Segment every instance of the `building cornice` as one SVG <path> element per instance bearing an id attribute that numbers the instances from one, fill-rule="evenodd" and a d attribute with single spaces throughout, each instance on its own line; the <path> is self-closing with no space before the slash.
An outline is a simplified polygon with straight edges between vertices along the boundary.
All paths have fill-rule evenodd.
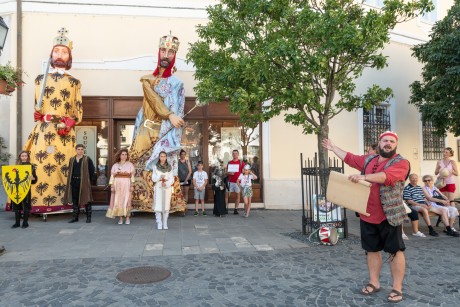
<path id="1" fill-rule="evenodd" d="M 23 13 L 48 13 L 71 14 L 100 15 L 142 16 L 161 17 L 190 18 L 207 19 L 206 7 L 219 1 L 216 0 L 154 0 L 132 0 L 128 1 L 124 0 L 114 0 L 110 1 L 104 0 L 85 1 L 67 0 L 56 1 L 52 0 L 45 1 L 33 0 L 24 0 L 22 4 Z M 0 1 L 0 14 L 4 14 L 15 13 L 16 7 L 16 1 L 8 0 Z"/>

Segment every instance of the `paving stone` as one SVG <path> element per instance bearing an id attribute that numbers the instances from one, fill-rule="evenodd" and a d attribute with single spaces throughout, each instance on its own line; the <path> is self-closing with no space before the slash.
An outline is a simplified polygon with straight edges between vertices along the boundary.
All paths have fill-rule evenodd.
<path id="1" fill-rule="evenodd" d="M 372 296 L 364 297 L 358 293 L 368 280 L 365 256 L 360 246 L 358 220 L 350 216 L 350 239 L 340 240 L 336 246 L 323 246 L 310 241 L 300 233 L 301 211 L 274 211 L 254 210 L 248 220 L 233 215 L 220 219 L 211 217 L 197 219 L 192 216 L 171 218 L 170 230 L 156 230 L 150 215 L 135 214 L 132 225 L 117 225 L 104 217 L 105 212 L 95 212 L 92 224 L 80 223 L 71 227 L 67 223 L 69 216 L 49 216 L 46 224 L 32 217 L 30 229 L 10 230 L 14 217 L 9 213 L 0 213 L 0 245 L 5 245 L 6 251 L 0 258 L 0 295 L 3 306 L 256 306 L 388 306 L 386 299 L 391 287 L 391 275 L 386 255 L 381 274 L 382 291 Z M 414 238 L 406 242 L 407 269 L 404 284 L 404 300 L 401 306 L 457 306 L 460 295 L 460 278 L 457 269 L 459 265 L 460 239 L 443 235 L 439 227 L 440 237 Z M 124 284 L 115 278 L 118 273 L 129 268 L 154 265 L 171 270 L 171 276 L 162 282 L 145 285 Z M 422 221 L 421 232 L 428 232 Z M 405 225 L 408 233 L 411 226 Z"/>

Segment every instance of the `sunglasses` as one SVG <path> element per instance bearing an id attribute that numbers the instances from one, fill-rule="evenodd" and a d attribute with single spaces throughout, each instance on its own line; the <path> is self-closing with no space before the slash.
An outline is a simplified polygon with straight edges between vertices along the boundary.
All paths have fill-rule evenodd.
<path id="1" fill-rule="evenodd" d="M 431 182 L 431 179 L 425 179 L 427 180 L 423 180 L 423 182 Z"/>

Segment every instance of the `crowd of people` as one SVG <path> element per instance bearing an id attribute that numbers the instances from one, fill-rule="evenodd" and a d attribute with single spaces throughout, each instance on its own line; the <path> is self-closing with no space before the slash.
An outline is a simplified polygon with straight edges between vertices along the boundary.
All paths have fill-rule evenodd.
<path id="1" fill-rule="evenodd" d="M 432 227 L 429 215 L 431 213 L 438 216 L 439 221 L 443 223 L 446 228 L 442 231 L 447 235 L 455 237 L 459 237 L 460 235 L 454 227 L 458 214 L 455 201 L 453 196 L 456 189 L 455 181 L 454 177 L 458 175 L 457 170 L 456 162 L 451 159 L 454 151 L 449 147 L 444 149 L 443 154 L 444 158 L 438 162 L 434 173 L 439 176 L 437 182 L 445 181 L 443 184 L 436 186 L 434 178 L 431 174 L 422 176 L 423 186 L 418 186 L 418 175 L 413 173 L 409 177 L 409 182 L 404 190 L 403 198 L 411 211 L 408 215 L 411 222 L 413 231 L 412 235 L 425 238 L 425 234 L 418 230 L 418 225 L 419 215 L 423 215 L 422 216 L 429 229 L 429 236 L 440 236 Z M 407 235 L 403 233 L 403 239 L 408 239 Z"/>
<path id="2" fill-rule="evenodd" d="M 228 214 L 228 201 L 230 193 L 235 193 L 235 205 L 233 213 L 239 215 L 238 208 L 241 194 L 243 195 L 244 207 L 243 217 L 249 217 L 251 208 L 252 190 L 252 181 L 258 179 L 257 175 L 252 171 L 250 165 L 239 159 L 239 151 L 235 149 L 233 153 L 233 160 L 229 162 L 225 169 L 219 167 L 215 168 L 211 184 L 214 201 L 213 215 L 217 217 L 223 217 Z M 79 222 L 80 208 L 84 208 L 86 213 L 86 222 L 91 224 L 92 205 L 91 183 L 95 181 L 96 171 L 92 159 L 85 154 L 85 145 L 77 144 L 75 148 L 77 154 L 69 160 L 69 174 L 67 181 L 64 198 L 72 207 L 72 218 L 69 223 Z M 133 208 L 131 203 L 135 180 L 135 167 L 130 161 L 130 155 L 128 149 L 122 148 L 114 156 L 115 162 L 112 167 L 109 183 L 111 194 L 110 201 L 106 216 L 113 219 L 118 218 L 118 225 L 131 223 L 130 217 Z M 154 183 L 154 198 L 152 206 L 152 210 L 155 214 L 158 229 L 168 229 L 167 223 L 171 204 L 172 186 L 175 178 L 172 171 L 172 167 L 168 162 L 166 152 L 161 151 L 158 160 L 153 169 L 151 178 Z M 194 189 L 195 209 L 194 216 L 207 216 L 205 208 L 206 190 L 209 180 L 207 172 L 203 170 L 203 161 L 198 161 L 197 170 L 192 172 L 190 161 L 186 159 L 186 152 L 181 149 L 179 164 L 179 177 L 184 198 L 188 198 L 190 184 Z M 20 219 L 22 210 L 24 220 L 22 228 L 28 228 L 28 218 L 30 211 L 30 189 L 27 196 L 20 204 L 14 204 L 13 209 L 15 213 L 15 223 L 12 228 L 20 227 Z M 35 165 L 31 164 L 28 152 L 24 151 L 18 157 L 17 164 L 23 164 L 32 165 L 32 184 L 35 184 L 38 178 L 35 172 Z M 201 213 L 198 212 L 201 203 Z"/>

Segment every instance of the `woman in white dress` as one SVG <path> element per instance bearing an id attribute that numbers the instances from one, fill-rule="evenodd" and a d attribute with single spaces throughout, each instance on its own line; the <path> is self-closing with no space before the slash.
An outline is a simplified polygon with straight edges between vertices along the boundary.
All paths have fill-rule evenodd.
<path id="1" fill-rule="evenodd" d="M 154 189 L 154 201 L 153 206 L 156 218 L 157 225 L 157 229 L 168 229 L 167 221 L 169 216 L 170 205 L 172 192 L 172 188 L 171 187 L 174 181 L 174 178 L 171 165 L 167 161 L 167 157 L 166 152 L 162 151 L 159 155 L 159 159 L 155 166 L 153 167 L 152 172 L 152 179 L 155 184 Z"/>

